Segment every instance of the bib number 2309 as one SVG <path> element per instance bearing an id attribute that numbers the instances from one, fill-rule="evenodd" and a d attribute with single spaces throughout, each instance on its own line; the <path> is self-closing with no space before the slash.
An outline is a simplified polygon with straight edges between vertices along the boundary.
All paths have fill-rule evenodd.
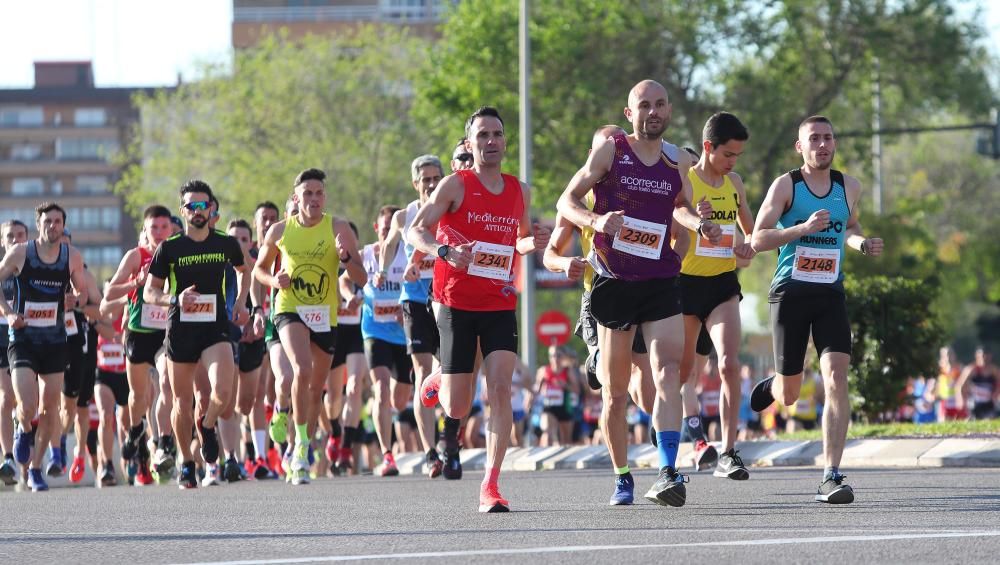
<path id="1" fill-rule="evenodd" d="M 623 225 L 613 241 L 612 248 L 619 251 L 632 255 L 649 259 L 659 259 L 666 233 L 666 226 L 625 216 Z"/>

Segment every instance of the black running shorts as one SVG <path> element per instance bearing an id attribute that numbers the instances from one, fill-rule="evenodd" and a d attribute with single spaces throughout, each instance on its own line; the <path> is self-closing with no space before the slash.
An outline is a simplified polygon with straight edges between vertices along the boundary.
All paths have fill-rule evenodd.
<path id="1" fill-rule="evenodd" d="M 359 324 L 354 324 L 346 325 L 342 324 L 337 326 L 337 333 L 335 349 L 331 364 L 331 369 L 346 363 L 347 356 L 351 354 L 364 353 L 364 342 Z"/>
<path id="2" fill-rule="evenodd" d="M 514 310 L 488 311 L 470 311 L 450 308 L 442 304 L 438 312 L 437 323 L 441 339 L 440 359 L 443 374 L 457 374 L 472 373 L 475 365 L 477 339 L 484 358 L 494 351 L 509 351 L 516 354 L 518 349 L 517 319 Z"/>
<path id="3" fill-rule="evenodd" d="M 412 361 L 404 345 L 393 344 L 379 339 L 370 338 L 364 340 L 364 351 L 370 370 L 379 367 L 385 367 L 391 370 L 393 379 L 404 384 L 413 384 Z"/>
<path id="4" fill-rule="evenodd" d="M 582 295 L 580 316 L 575 331 L 575 335 L 581 337 L 588 346 L 594 347 L 598 347 L 597 326 L 597 322 L 594 318 L 590 310 L 590 305 L 591 297 L 590 292 L 585 291 Z M 641 326 L 637 326 L 632 345 L 632 352 L 638 354 L 648 354 L 642 333 Z"/>
<path id="5" fill-rule="evenodd" d="M 285 326 L 291 323 L 300 323 L 309 331 L 311 342 L 328 354 L 333 355 L 335 350 L 337 327 L 333 325 L 328 332 L 315 332 L 308 328 L 297 313 L 279 313 L 274 315 L 274 322 L 276 334 Z"/>
<path id="6" fill-rule="evenodd" d="M 11 370 L 19 368 L 28 368 L 34 371 L 36 375 L 63 374 L 66 369 L 66 344 L 33 344 L 29 342 L 18 341 L 9 343 L 8 350 L 8 355 Z"/>
<path id="7" fill-rule="evenodd" d="M 694 316 L 704 323 L 712 312 L 719 306 L 735 296 L 742 298 L 741 287 L 735 271 L 712 276 L 679 275 L 679 281 L 682 293 L 683 314 L 689 316 Z"/>
<path id="8" fill-rule="evenodd" d="M 189 323 L 185 324 L 171 323 L 166 336 L 166 351 L 168 359 L 176 363 L 197 363 L 206 349 L 218 343 L 230 343 L 228 322 L 222 323 Z"/>
<path id="9" fill-rule="evenodd" d="M 401 305 L 403 316 L 403 326 L 407 341 L 407 353 L 412 354 L 419 354 L 424 353 L 437 354 L 439 345 L 439 332 L 432 312 L 427 302 L 403 301 Z"/>
<path id="10" fill-rule="evenodd" d="M 669 318 L 682 313 L 681 296 L 676 277 L 635 281 L 627 281 L 595 275 L 591 299 L 591 312 L 599 324 L 613 330 L 625 331 L 635 325 Z"/>
<path id="11" fill-rule="evenodd" d="M 115 403 L 119 406 L 126 406 L 128 402 L 130 390 L 126 375 L 125 373 L 111 372 L 97 368 L 95 384 L 107 386 L 114 395 Z"/>
<path id="12" fill-rule="evenodd" d="M 808 295 L 790 296 L 787 292 L 781 300 L 770 304 L 770 316 L 776 373 L 789 376 L 802 374 L 810 333 L 817 351 L 820 355 L 830 352 L 844 353 L 850 355 L 852 349 L 851 340 L 852 339 L 846 304 L 846 297 L 842 293 L 831 290 L 820 295 L 812 294 Z"/>
<path id="13" fill-rule="evenodd" d="M 164 343 L 166 335 L 165 329 L 151 332 L 130 331 L 125 332 L 125 349 L 126 359 L 133 364 L 145 364 L 154 365 L 156 355 Z"/>
<path id="14" fill-rule="evenodd" d="M 239 371 L 245 373 L 251 372 L 261 367 L 263 363 L 263 359 L 266 353 L 264 339 L 261 338 L 252 342 L 239 342 L 237 347 L 239 352 L 237 354 Z"/>

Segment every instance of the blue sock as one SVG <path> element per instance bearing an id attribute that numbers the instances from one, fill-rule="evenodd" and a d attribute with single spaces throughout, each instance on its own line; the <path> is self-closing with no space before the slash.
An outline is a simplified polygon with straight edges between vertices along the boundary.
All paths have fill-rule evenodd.
<path id="1" fill-rule="evenodd" d="M 676 461 L 678 453 L 678 448 L 680 440 L 680 431 L 657 431 L 658 449 L 660 468 L 669 467 L 676 469 Z"/>

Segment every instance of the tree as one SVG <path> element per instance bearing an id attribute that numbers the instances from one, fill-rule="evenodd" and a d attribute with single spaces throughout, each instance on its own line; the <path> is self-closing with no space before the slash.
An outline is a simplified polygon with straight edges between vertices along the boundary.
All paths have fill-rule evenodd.
<path id="1" fill-rule="evenodd" d="M 868 276 L 848 278 L 845 285 L 852 330 L 852 355 L 849 381 L 856 409 L 860 411 L 870 420 L 877 420 L 880 414 L 892 411 L 900 405 L 901 394 L 909 377 L 936 375 L 937 348 L 944 342 L 944 333 L 932 312 L 919 306 L 932 303 L 940 290 L 935 283 L 901 277 Z"/>
<path id="2" fill-rule="evenodd" d="M 142 112 L 142 134 L 124 156 L 132 162 L 118 186 L 134 213 L 152 202 L 174 203 L 178 186 L 188 178 L 203 178 L 219 191 L 223 215 L 248 217 L 258 201 L 273 200 L 282 205 L 290 192 L 292 180 L 301 169 L 318 166 L 327 172 L 328 203 L 333 212 L 356 220 L 365 232 L 378 207 L 388 203 L 402 204 L 411 198 L 409 164 L 415 156 L 432 151 L 418 134 L 410 115 L 412 81 L 419 68 L 426 41 L 410 36 L 394 26 L 363 28 L 353 34 L 330 38 L 310 37 L 294 43 L 281 36 L 269 37 L 253 50 L 237 52 L 233 68 L 209 68 L 203 80 L 136 100 Z"/>

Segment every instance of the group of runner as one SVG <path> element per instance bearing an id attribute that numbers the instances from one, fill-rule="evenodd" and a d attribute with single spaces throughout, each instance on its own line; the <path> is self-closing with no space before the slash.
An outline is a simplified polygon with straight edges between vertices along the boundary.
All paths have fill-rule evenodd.
<path id="1" fill-rule="evenodd" d="M 182 489 L 250 476 L 261 479 L 282 475 L 293 484 L 308 483 L 321 435 L 333 474 L 353 471 L 352 444 L 361 440 L 362 388 L 371 382 L 371 416 L 382 459 L 375 473 L 386 477 L 400 473 L 393 457 L 393 421 L 409 411 L 429 477 L 461 478 L 462 428 L 481 399 L 485 405 L 486 466 L 478 503 L 481 512 L 506 512 L 511 505 L 499 492 L 499 474 L 514 428 L 524 429 L 524 368 L 519 364 L 514 275 L 519 256 L 542 251 L 546 268 L 585 282 L 578 333 L 588 345 L 587 380 L 603 397 L 599 424 L 614 466 L 613 506 L 634 503 L 634 481 L 627 462 L 626 408 L 630 400 L 650 414 L 661 470 L 644 497 L 660 505 L 683 506 L 688 479 L 676 466 L 683 422 L 695 443 L 698 465 L 733 480 L 750 478 L 735 446 L 741 404 L 739 286 L 735 270 L 763 251 L 779 249 L 779 262 L 769 296 L 777 373 L 758 384 L 750 396 L 754 410 L 797 402 L 809 336 L 817 348 L 826 396 L 822 420 L 826 465 L 816 500 L 848 504 L 854 497 L 839 468 L 849 417 L 847 382 L 850 342 L 841 266 L 845 245 L 866 255 L 879 256 L 883 241 L 864 236 L 858 221 L 859 182 L 831 168 L 836 144 L 831 121 L 817 115 L 802 122 L 795 145 L 804 165 L 774 180 L 755 221 L 735 166 L 750 136 L 736 116 L 720 111 L 706 122 L 700 151 L 681 149 L 663 139 L 672 111 L 663 85 L 647 79 L 632 87 L 624 113 L 632 132 L 613 126 L 598 127 L 589 156 L 561 195 L 553 234 L 531 219 L 531 189 L 515 177 L 500 172 L 506 149 L 505 125 L 496 109 L 483 106 L 469 117 L 447 176 L 438 157 L 423 154 L 410 164 L 416 198 L 404 208 L 383 206 L 374 220 L 377 242 L 360 247 L 355 224 L 327 212 L 326 174 L 310 168 L 295 176 L 283 219 L 275 203 L 259 204 L 252 224 L 238 219 L 218 231 L 219 202 L 208 183 L 192 179 L 180 188 L 179 223 L 165 205 L 146 209 L 138 247 L 128 252 L 101 293 L 77 250 L 66 241 L 65 211 L 53 202 L 37 207 L 38 239 L 27 241 L 26 225 L 4 223 L 0 310 L 9 328 L 0 408 L 16 410 L 16 430 L 0 425 L 4 455 L 0 478 L 13 483 L 19 463 L 32 490 L 47 490 L 45 476 L 59 476 L 67 465 L 63 431 L 75 425 L 77 438 L 87 437 L 89 390 L 96 390 L 100 425 L 94 442 L 79 441 L 70 466 L 70 480 L 81 480 L 86 454 L 99 453 L 100 484 L 116 483 L 112 448 L 116 420 L 121 432 L 121 457 L 140 485 L 175 474 Z M 693 379 L 714 347 L 720 379 L 721 454 L 705 440 Z M 551 380 L 552 432 L 561 429 L 559 372 Z M 88 380 L 86 355 L 96 354 L 96 387 Z M 568 244 L 578 229 L 585 251 L 577 257 Z M 248 426 L 245 464 L 239 464 L 243 421 Z M 436 404 L 445 416 L 438 432 Z"/>

